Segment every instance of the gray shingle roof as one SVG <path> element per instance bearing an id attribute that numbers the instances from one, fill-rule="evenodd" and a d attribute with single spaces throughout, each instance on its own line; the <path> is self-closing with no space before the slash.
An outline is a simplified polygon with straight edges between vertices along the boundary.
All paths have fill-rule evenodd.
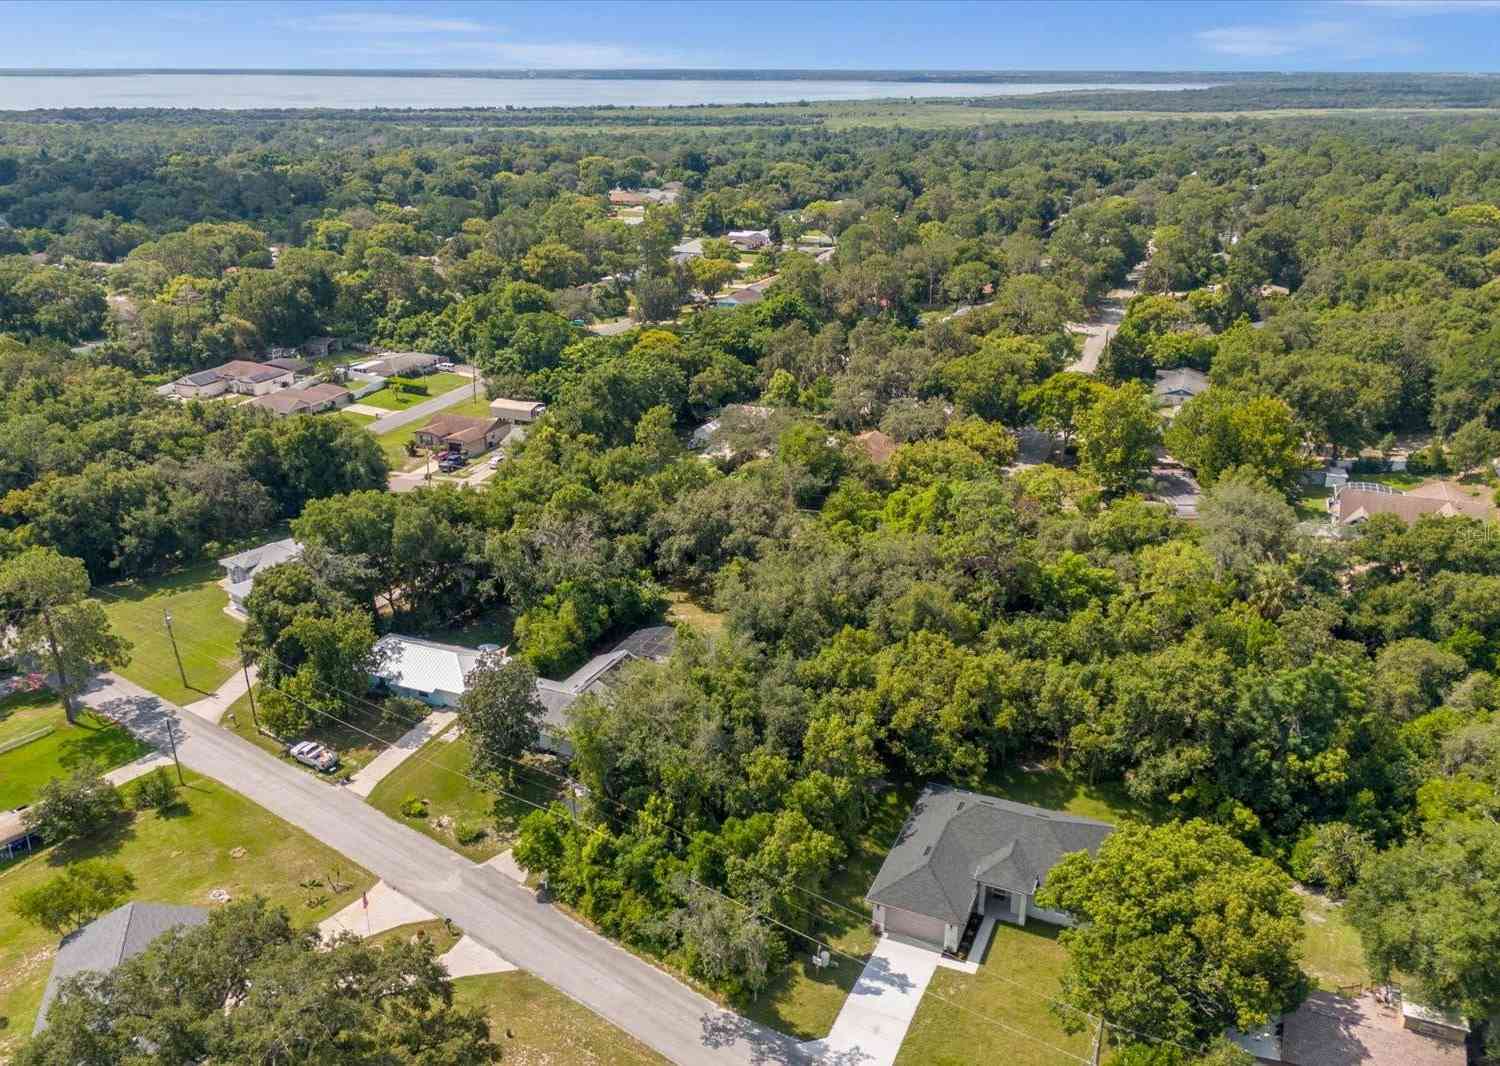
<path id="1" fill-rule="evenodd" d="M 1020 894 L 1032 894 L 1050 870 L 1065 854 L 1085 850 L 1093 853 L 1114 828 L 1105 823 L 944 786 L 929 786 L 919 798 L 866 896 L 872 902 L 912 911 L 958 925 L 966 921 L 977 882 Z"/>
<path id="2" fill-rule="evenodd" d="M 150 903 L 130 902 L 64 937 L 59 948 L 44 993 L 34 1031 L 45 1029 L 47 1013 L 62 983 L 71 976 L 86 971 L 108 973 L 124 961 L 141 953 L 160 935 L 178 926 L 197 926 L 208 922 L 209 912 L 201 908 Z"/>

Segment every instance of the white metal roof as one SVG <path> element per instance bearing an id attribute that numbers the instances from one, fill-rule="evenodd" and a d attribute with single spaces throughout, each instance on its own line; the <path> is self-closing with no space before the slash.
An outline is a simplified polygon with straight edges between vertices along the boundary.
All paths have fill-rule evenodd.
<path id="1" fill-rule="evenodd" d="M 481 653 L 471 649 L 391 634 L 379 639 L 375 650 L 383 657 L 376 675 L 392 685 L 427 694 L 439 691 L 460 694 L 465 690 L 465 678 L 477 663 Z"/>

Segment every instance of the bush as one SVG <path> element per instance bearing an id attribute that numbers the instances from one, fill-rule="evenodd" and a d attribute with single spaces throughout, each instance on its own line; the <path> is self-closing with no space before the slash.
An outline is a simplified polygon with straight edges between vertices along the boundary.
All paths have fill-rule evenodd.
<path id="1" fill-rule="evenodd" d="M 80 927 L 120 904 L 136 886 L 133 877 L 123 866 L 97 858 L 71 864 L 60 874 L 33 888 L 20 892 L 11 907 L 17 915 L 54 933 L 64 933 Z"/>
<path id="2" fill-rule="evenodd" d="M 400 806 L 401 813 L 407 817 L 417 819 L 427 818 L 429 808 L 428 801 L 413 795 L 408 795 L 403 800 Z"/>
<path id="3" fill-rule="evenodd" d="M 476 843 L 483 839 L 488 833 L 488 829 L 484 822 L 476 818 L 465 818 L 457 820 L 453 827 L 454 836 L 458 843 L 468 845 Z"/>
<path id="4" fill-rule="evenodd" d="M 166 815 L 177 803 L 177 795 L 178 787 L 164 768 L 160 767 L 139 779 L 133 790 L 132 805 L 136 811 L 155 810 L 160 817 Z"/>
<path id="5" fill-rule="evenodd" d="M 1407 472 L 1418 476 L 1447 473 L 1449 467 L 1447 456 L 1441 444 L 1434 442 L 1426 448 L 1415 451 L 1410 454 L 1407 461 Z"/>
<path id="6" fill-rule="evenodd" d="M 400 378 L 391 378 L 388 383 L 395 393 L 403 394 L 426 395 L 430 392 L 426 383 Z"/>

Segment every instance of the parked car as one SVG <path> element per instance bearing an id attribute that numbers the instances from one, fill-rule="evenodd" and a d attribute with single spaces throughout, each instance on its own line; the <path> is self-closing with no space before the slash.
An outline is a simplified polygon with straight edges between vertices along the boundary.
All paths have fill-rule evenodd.
<path id="1" fill-rule="evenodd" d="M 440 361 L 435 365 L 435 369 L 440 372 L 451 372 L 455 370 L 456 364 L 450 361 Z"/>
<path id="2" fill-rule="evenodd" d="M 488 465 L 492 468 L 497 468 L 504 459 L 504 453 L 498 450 L 493 453 L 488 461 Z"/>
<path id="3" fill-rule="evenodd" d="M 465 465 L 465 459 L 461 454 L 455 453 L 447 453 L 439 458 L 438 463 L 440 471 L 447 473 L 451 473 L 460 469 Z"/>
<path id="4" fill-rule="evenodd" d="M 323 772 L 330 772 L 338 768 L 339 758 L 334 751 L 315 741 L 304 741 L 293 745 L 288 751 L 296 761 Z"/>

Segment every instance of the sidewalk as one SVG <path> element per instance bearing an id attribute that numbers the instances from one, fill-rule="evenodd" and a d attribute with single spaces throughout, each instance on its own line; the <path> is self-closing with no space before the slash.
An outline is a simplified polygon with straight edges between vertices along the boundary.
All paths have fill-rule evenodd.
<path id="1" fill-rule="evenodd" d="M 410 757 L 429 740 L 451 724 L 458 717 L 455 711 L 434 711 L 353 775 L 346 787 L 348 791 L 366 799 L 380 781 Z"/>
<path id="2" fill-rule="evenodd" d="M 236 671 L 211 695 L 184 706 L 184 709 L 217 725 L 227 710 L 235 702 L 246 694 L 248 687 L 246 683 L 246 671 L 242 669 Z M 254 665 L 247 669 L 251 684 L 257 679 L 258 671 Z"/>

